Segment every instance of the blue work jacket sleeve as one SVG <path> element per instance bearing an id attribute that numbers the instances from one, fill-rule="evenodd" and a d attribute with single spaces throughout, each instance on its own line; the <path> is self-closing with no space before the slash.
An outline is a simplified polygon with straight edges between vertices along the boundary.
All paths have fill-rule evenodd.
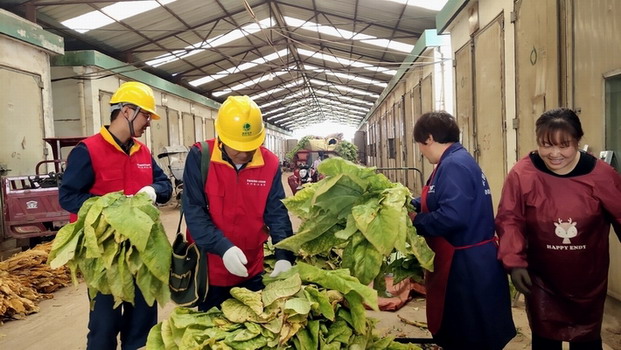
<path id="1" fill-rule="evenodd" d="M 71 213 L 77 214 L 83 203 L 93 195 L 88 192 L 95 182 L 95 177 L 89 153 L 85 145 L 80 143 L 71 151 L 67 159 L 66 168 L 63 175 L 61 184 L 59 188 L 59 202 L 62 208 Z"/>
<path id="2" fill-rule="evenodd" d="M 468 217 L 473 205 L 475 193 L 473 186 L 474 182 L 468 169 L 453 162 L 439 165 L 443 168 L 438 169 L 433 185 L 435 193 L 428 195 L 434 197 L 436 203 L 431 205 L 427 202 L 430 212 L 426 213 L 421 212 L 417 214 L 413 222 L 419 234 L 431 236 L 444 236 L 451 233 L 465 229 Z"/>
<path id="3" fill-rule="evenodd" d="M 201 167 L 201 152 L 196 146 L 192 146 L 186 159 L 183 177 L 183 182 L 184 186 L 182 198 L 182 207 L 185 214 L 186 222 L 187 226 L 192 237 L 200 248 L 210 253 L 217 254 L 221 256 L 233 245 L 214 224 L 208 211 L 207 202 L 205 195 L 205 185 L 202 180 Z"/>
<path id="4" fill-rule="evenodd" d="M 164 172 L 159 166 L 153 157 L 152 158 L 153 180 L 153 184 L 151 185 L 154 189 L 156 193 L 156 202 L 161 204 L 165 203 L 169 201 L 172 195 L 172 185 L 170 180 Z"/>
<path id="5" fill-rule="evenodd" d="M 278 167 L 268 196 L 264 216 L 264 221 L 270 230 L 270 234 L 273 244 L 276 244 L 284 239 L 293 235 L 292 225 L 287 210 L 282 201 L 286 197 L 282 183 L 282 174 L 280 169 Z M 277 260 L 287 260 L 293 263 L 294 261 L 294 257 L 293 252 L 281 249 L 275 249 L 275 256 Z"/>

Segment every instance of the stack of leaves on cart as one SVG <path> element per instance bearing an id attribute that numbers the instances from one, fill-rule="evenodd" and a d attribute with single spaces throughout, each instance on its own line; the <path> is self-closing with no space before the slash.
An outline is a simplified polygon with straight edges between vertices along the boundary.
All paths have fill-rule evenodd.
<path id="1" fill-rule="evenodd" d="M 377 292 L 362 284 L 345 269 L 326 271 L 303 263 L 299 263 L 274 281 L 267 284 L 264 290 L 256 292 L 236 287 L 231 290 L 232 298 L 225 301 L 221 306 L 221 310 L 213 308 L 207 312 L 199 312 L 184 308 L 176 308 L 169 318 L 152 328 L 147 341 L 147 350 L 201 349 L 312 349 L 421 349 L 413 345 L 405 345 L 394 342 L 392 338 L 381 338 L 373 333 L 375 321 L 366 318 L 364 304 L 368 305 L 377 311 Z"/>
<path id="2" fill-rule="evenodd" d="M 77 284 L 77 272 L 81 273 L 88 287 L 91 300 L 98 293 L 114 295 L 115 307 L 124 301 L 134 303 L 135 285 L 139 287 L 147 303 L 152 306 L 155 300 L 162 304 L 168 301 L 170 296 L 168 284 L 170 265 L 171 247 L 159 217 L 159 210 L 153 206 L 149 197 L 143 193 L 129 198 L 121 192 L 115 192 L 99 197 L 93 197 L 85 201 L 79 212 L 77 221 L 63 227 L 56 235 L 48 260 L 51 267 L 56 268 L 65 264 L 71 269 L 73 283 Z"/>
<path id="3" fill-rule="evenodd" d="M 382 174 L 377 174 L 374 168 L 363 167 L 339 158 L 330 158 L 319 164 L 319 171 L 327 177 L 316 183 L 307 185 L 294 196 L 286 198 L 284 202 L 287 208 L 302 219 L 298 233 L 278 243 L 275 247 L 290 250 L 301 256 L 311 256 L 319 254 L 325 254 L 335 247 L 343 248 L 342 267 L 347 269 L 365 285 L 375 280 L 375 286 L 379 291 L 384 285 L 384 277 L 386 273 L 395 273 L 395 278 L 409 278 L 402 268 L 405 260 L 413 261 L 414 256 L 419 268 L 409 266 L 411 273 L 423 274 L 420 267 L 431 270 L 433 263 L 433 254 L 422 237 L 416 234 L 407 212 L 414 209 L 410 205 L 411 195 L 409 189 L 398 183 L 393 183 Z M 398 251 L 404 257 L 394 261 L 389 266 L 389 257 Z"/>

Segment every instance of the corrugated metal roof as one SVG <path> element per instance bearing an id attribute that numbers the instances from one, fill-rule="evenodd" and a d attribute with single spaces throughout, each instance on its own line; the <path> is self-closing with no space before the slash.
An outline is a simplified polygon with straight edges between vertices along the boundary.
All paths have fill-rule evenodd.
<path id="1" fill-rule="evenodd" d="M 2 3 L 2 7 L 23 16 L 28 5 L 36 8 L 37 22 L 47 30 L 65 37 L 66 50 L 97 49 L 110 56 L 161 76 L 217 101 L 222 101 L 230 94 L 249 94 L 260 105 L 268 123 L 290 130 L 325 120 L 336 120 L 341 123 L 355 126 L 362 120 L 392 76 L 377 71 L 377 67 L 395 71 L 410 53 L 373 45 L 354 37 L 339 37 L 322 32 L 303 29 L 287 22 L 292 18 L 305 22 L 380 39 L 393 40 L 413 46 L 425 29 L 435 28 L 435 11 L 384 0 L 179 0 L 81 34 L 59 24 L 65 20 L 124 1 L 80 0 L 7 0 Z M 192 47 L 268 18 L 274 19 L 272 25 L 263 25 L 260 30 L 230 42 L 192 51 Z M 287 48 L 288 54 L 263 63 L 248 67 L 249 63 Z M 152 67 L 145 63 L 167 54 L 171 62 Z M 194 86 L 189 83 L 217 73 L 216 79 Z M 356 80 L 352 76 L 384 83 L 384 87 Z M 218 94 L 241 84 L 247 86 L 228 94 Z M 226 72 L 235 67 L 240 68 L 233 72 Z"/>

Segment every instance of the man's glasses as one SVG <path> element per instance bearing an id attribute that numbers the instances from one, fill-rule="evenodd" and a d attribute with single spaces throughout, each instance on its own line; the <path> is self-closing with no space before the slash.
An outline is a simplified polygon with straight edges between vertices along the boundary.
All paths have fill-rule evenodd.
<path id="1" fill-rule="evenodd" d="M 140 109 L 138 113 L 138 114 L 142 114 L 146 119 L 149 123 L 152 119 L 152 113 L 148 112 L 143 111 L 145 110 Z M 130 106 L 127 107 L 135 111 L 136 109 L 136 107 Z"/>

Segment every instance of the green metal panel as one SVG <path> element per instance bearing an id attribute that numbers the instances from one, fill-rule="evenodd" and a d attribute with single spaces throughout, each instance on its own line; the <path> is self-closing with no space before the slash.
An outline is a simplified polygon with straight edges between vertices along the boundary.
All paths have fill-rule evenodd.
<path id="1" fill-rule="evenodd" d="M 436 27 L 438 33 L 443 33 L 450 23 L 467 4 L 468 4 L 469 0 L 449 0 L 442 9 L 436 16 Z"/>
<path id="2" fill-rule="evenodd" d="M 56 35 L 46 31 L 37 25 L 10 13 L 0 9 L 0 33 L 21 41 L 23 41 L 41 48 L 56 54 L 60 54 L 64 53 L 64 41 L 62 37 Z"/>

